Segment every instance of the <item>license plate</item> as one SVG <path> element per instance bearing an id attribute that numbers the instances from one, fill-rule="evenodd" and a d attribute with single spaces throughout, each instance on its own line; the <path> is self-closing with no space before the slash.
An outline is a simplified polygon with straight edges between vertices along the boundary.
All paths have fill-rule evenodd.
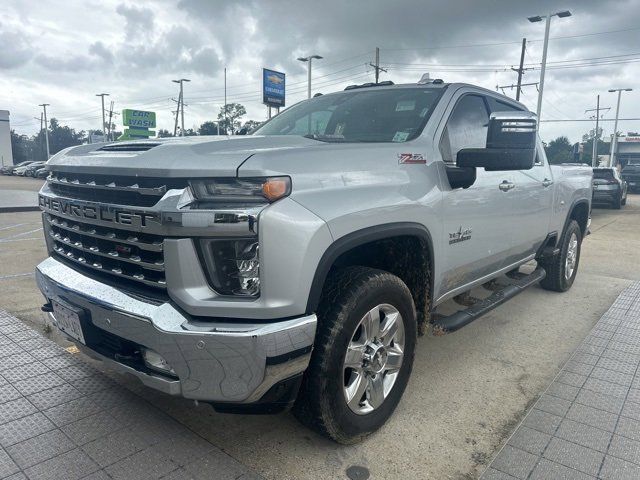
<path id="1" fill-rule="evenodd" d="M 54 319 L 55 317 L 58 329 L 75 339 L 84 344 L 86 344 L 81 325 L 79 314 L 73 310 L 57 302 L 53 301 L 52 300 Z"/>

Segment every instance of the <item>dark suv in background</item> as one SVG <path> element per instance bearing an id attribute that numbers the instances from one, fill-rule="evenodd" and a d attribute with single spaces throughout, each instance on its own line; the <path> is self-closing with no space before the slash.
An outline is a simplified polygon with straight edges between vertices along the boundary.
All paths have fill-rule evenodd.
<path id="1" fill-rule="evenodd" d="M 622 205 L 626 205 L 627 195 L 627 183 L 620 175 L 616 168 L 593 168 L 593 204 L 600 204 L 604 203 L 609 204 L 616 209 L 620 209 Z"/>
<path id="2" fill-rule="evenodd" d="M 627 182 L 629 190 L 634 191 L 640 190 L 640 159 L 633 159 L 628 161 L 627 165 L 622 169 L 621 175 L 623 179 Z"/>

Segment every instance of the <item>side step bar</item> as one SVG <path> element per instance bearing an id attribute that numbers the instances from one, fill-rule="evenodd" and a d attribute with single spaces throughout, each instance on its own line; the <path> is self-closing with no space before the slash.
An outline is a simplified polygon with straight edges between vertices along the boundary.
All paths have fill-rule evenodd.
<path id="1" fill-rule="evenodd" d="M 542 268 L 538 268 L 530 274 L 524 275 L 514 282 L 495 292 L 485 299 L 479 301 L 467 309 L 461 310 L 451 315 L 447 316 L 434 314 L 433 325 L 440 328 L 446 333 L 455 331 L 470 323 L 520 293 L 526 288 L 539 282 L 545 278 L 547 272 Z"/>

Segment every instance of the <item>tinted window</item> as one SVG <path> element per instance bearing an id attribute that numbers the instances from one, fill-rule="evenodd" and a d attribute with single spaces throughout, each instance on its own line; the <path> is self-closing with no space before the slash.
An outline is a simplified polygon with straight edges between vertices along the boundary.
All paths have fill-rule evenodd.
<path id="1" fill-rule="evenodd" d="M 454 163 L 459 150 L 466 148 L 485 148 L 489 117 L 483 97 L 475 95 L 466 95 L 459 100 L 447 122 L 440 144 L 440 150 L 444 161 L 450 163 Z"/>
<path id="2" fill-rule="evenodd" d="M 377 90 L 351 90 L 336 94 L 316 97 L 293 106 L 278 115 L 253 133 L 257 135 L 305 135 L 320 141 L 333 142 L 405 142 L 418 136 L 426 123 L 443 90 L 439 88 L 424 87 L 426 88 L 381 88 Z"/>
<path id="3" fill-rule="evenodd" d="M 593 177 L 597 179 L 612 179 L 614 178 L 614 174 L 612 170 L 608 169 L 594 169 L 593 173 Z"/>
<path id="4" fill-rule="evenodd" d="M 514 111 L 523 111 L 523 109 L 519 107 L 503 102 L 492 97 L 487 97 L 487 98 L 491 112 Z"/>

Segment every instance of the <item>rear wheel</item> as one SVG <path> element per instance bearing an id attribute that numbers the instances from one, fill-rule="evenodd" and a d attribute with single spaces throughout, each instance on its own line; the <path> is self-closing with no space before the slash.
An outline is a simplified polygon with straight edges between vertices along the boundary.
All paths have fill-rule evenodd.
<path id="1" fill-rule="evenodd" d="M 318 313 L 318 329 L 312 358 L 293 412 L 301 422 L 322 434 L 340 443 L 347 444 L 354 443 L 380 428 L 393 413 L 406 387 L 412 368 L 417 332 L 415 307 L 409 289 L 399 278 L 387 272 L 363 267 L 346 267 L 328 279 Z"/>
<path id="2" fill-rule="evenodd" d="M 541 266 L 546 270 L 546 277 L 542 280 L 541 285 L 544 289 L 561 292 L 568 290 L 572 285 L 576 277 L 579 264 L 582 238 L 582 232 L 579 225 L 575 220 L 571 220 L 566 229 L 560 241 L 560 252 L 552 258 L 541 261 Z"/>
<path id="3" fill-rule="evenodd" d="M 612 207 L 612 208 L 616 209 L 620 209 L 622 204 L 622 194 L 619 194 L 621 195 L 617 197 L 613 200 Z"/>

